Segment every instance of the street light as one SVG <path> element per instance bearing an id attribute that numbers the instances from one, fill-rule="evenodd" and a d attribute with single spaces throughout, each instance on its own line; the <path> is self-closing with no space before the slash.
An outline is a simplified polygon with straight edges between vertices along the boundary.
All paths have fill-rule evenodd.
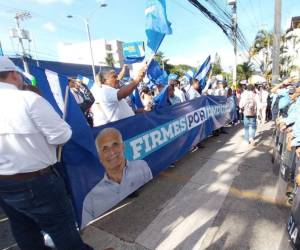
<path id="1" fill-rule="evenodd" d="M 87 18 L 85 18 L 79 15 L 68 15 L 67 18 L 78 18 L 82 20 L 85 23 L 86 31 L 89 43 L 90 53 L 92 65 L 92 70 L 93 74 L 94 82 L 96 82 L 96 76 L 94 60 L 92 47 L 90 31 L 89 19 Z M 104 0 L 101 0 L 100 3 L 100 8 L 106 7 L 107 5 Z M 91 17 L 92 15 L 92 14 L 88 16 Z M 93 15 L 95 13 L 94 11 Z"/>
<path id="2" fill-rule="evenodd" d="M 96 81 L 96 78 L 95 67 L 93 53 L 91 40 L 89 24 L 89 20 L 88 19 L 78 15 L 68 15 L 67 18 L 72 18 L 76 17 L 80 19 L 85 23 L 86 31 L 89 43 L 90 53 L 92 65 L 92 69 L 94 81 Z"/>

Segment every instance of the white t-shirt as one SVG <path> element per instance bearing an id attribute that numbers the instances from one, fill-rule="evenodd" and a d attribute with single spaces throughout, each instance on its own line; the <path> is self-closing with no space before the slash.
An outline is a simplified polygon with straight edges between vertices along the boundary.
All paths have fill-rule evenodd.
<path id="1" fill-rule="evenodd" d="M 185 102 L 186 101 L 186 97 L 183 91 L 180 89 L 176 87 L 175 86 L 174 92 L 175 96 L 179 97 L 181 102 Z"/>
<path id="2" fill-rule="evenodd" d="M 0 82 L 0 171 L 0 175 L 11 175 L 19 173 L 33 172 L 44 168 L 57 162 L 56 153 L 56 146 L 65 143 L 70 139 L 72 132 L 68 124 L 60 118 L 49 103 L 42 97 L 30 91 L 18 90 L 14 85 L 2 82 Z"/>
<path id="3" fill-rule="evenodd" d="M 103 125 L 108 123 L 126 118 L 134 115 L 133 111 L 126 101 L 125 99 L 118 100 L 117 93 L 119 90 L 104 84 L 100 87 L 99 85 L 94 85 L 91 90 L 92 93 L 95 99 L 94 103 L 91 110 L 93 112 L 94 126 L 98 126 Z"/>
<path id="4" fill-rule="evenodd" d="M 188 100 L 191 100 L 201 96 L 200 93 L 191 86 L 190 85 L 187 91 L 187 96 Z"/>
<path id="5" fill-rule="evenodd" d="M 258 92 L 257 97 L 258 103 L 257 103 L 259 107 L 267 107 L 267 102 L 269 94 L 268 91 L 264 90 L 262 90 Z"/>

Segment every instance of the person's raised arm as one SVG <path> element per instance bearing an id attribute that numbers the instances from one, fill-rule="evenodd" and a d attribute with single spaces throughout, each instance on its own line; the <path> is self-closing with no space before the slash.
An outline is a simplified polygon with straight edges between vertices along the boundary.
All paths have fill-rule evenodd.
<path id="1" fill-rule="evenodd" d="M 118 75 L 118 79 L 119 81 L 123 79 L 126 73 L 126 69 L 128 68 L 127 64 L 124 64 L 121 70 Z"/>
<path id="2" fill-rule="evenodd" d="M 125 98 L 131 94 L 138 85 L 143 79 L 145 75 L 146 67 L 146 66 L 142 68 L 141 68 L 139 72 L 137 77 L 131 81 L 128 85 L 122 87 L 118 90 L 117 95 L 118 100 Z"/>

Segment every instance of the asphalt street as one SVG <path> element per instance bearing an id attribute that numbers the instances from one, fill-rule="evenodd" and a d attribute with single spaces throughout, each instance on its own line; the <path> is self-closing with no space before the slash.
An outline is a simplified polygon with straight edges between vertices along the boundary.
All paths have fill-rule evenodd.
<path id="1" fill-rule="evenodd" d="M 275 249 L 282 250 L 291 249 L 285 231 L 285 227 L 290 209 L 284 200 L 277 198 L 282 196 L 282 191 L 278 186 L 278 177 L 273 174 L 271 158 L 272 123 L 267 124 L 258 128 L 258 146 L 252 147 L 242 141 L 243 132 L 241 126 L 227 128 L 228 134 L 208 138 L 203 144 L 204 148 L 189 153 L 175 164 L 175 168 L 169 168 L 139 190 L 139 197 L 126 199 L 85 229 L 82 233 L 84 240 L 98 250 L 107 248 L 120 249 L 160 249 L 164 250 L 173 249 L 195 250 L 232 249 L 249 249 L 262 250 Z M 18 249 L 15 244 L 10 231 L 9 222 L 5 215 L 0 210 L 0 249 Z"/>

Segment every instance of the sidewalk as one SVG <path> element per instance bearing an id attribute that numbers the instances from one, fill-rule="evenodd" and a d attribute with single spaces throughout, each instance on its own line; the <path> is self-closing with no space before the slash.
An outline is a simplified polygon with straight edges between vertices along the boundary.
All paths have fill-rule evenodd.
<path id="1" fill-rule="evenodd" d="M 252 148 L 242 141 L 243 132 L 241 127 L 228 128 L 229 134 L 210 138 L 204 143 L 205 148 L 188 154 L 176 164 L 176 168 L 169 168 L 140 190 L 139 198 L 127 199 L 109 213 L 88 227 L 83 234 L 84 239 L 96 249 L 103 249 L 109 247 L 116 249 L 185 249 L 275 249 L 289 249 L 285 233 L 285 224 L 290 210 L 284 204 L 276 204 L 277 182 L 277 177 L 273 175 L 270 155 L 271 133 L 271 124 L 266 124 L 258 133 L 259 144 L 256 148 Z"/>
<path id="2" fill-rule="evenodd" d="M 168 169 L 155 178 L 141 189 L 137 198 L 127 199 L 101 218 L 85 229 L 82 235 L 85 241 L 92 245 L 96 250 L 100 250 L 111 247 L 117 250 L 175 249 L 190 250 L 211 250 L 228 249 L 243 250 L 247 249 L 264 250 L 290 250 L 285 233 L 285 225 L 289 212 L 289 208 L 276 202 L 277 188 L 277 177 L 273 174 L 270 154 L 271 134 L 271 124 L 266 124 L 258 133 L 259 144 L 256 148 L 252 148 L 242 141 L 243 130 L 241 126 L 226 129 L 230 134 L 210 138 L 203 143 L 204 147 L 193 153 L 189 153 L 176 163 L 176 167 Z M 15 245 L 5 216 L 0 210 L 0 249 L 18 249 Z"/>

